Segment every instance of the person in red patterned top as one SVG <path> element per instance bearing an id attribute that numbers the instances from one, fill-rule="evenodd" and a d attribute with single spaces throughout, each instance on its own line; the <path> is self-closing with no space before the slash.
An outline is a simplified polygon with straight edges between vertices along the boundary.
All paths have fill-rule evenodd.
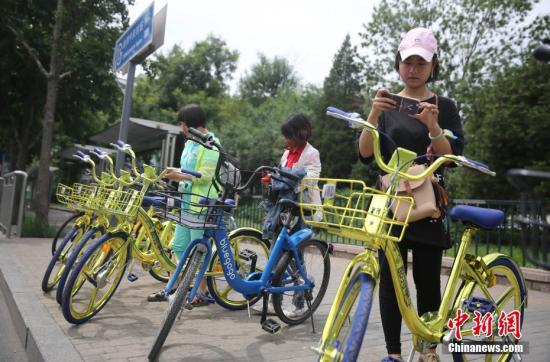
<path id="1" fill-rule="evenodd" d="M 286 148 L 280 160 L 280 166 L 292 169 L 296 169 L 303 168 L 306 172 L 306 177 L 311 178 L 319 178 L 321 171 L 321 164 L 319 151 L 308 142 L 312 132 L 310 121 L 304 114 L 299 113 L 288 116 L 290 117 L 282 124 L 281 131 L 286 141 Z M 321 204 L 321 200 L 319 192 L 313 191 L 317 183 L 311 183 L 310 192 L 308 192 L 310 199 L 305 201 L 317 204 Z"/>

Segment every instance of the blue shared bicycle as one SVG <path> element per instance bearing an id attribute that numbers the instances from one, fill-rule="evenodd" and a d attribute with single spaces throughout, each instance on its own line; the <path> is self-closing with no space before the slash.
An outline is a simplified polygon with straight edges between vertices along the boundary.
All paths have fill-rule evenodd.
<path id="1" fill-rule="evenodd" d="M 267 318 L 268 297 L 271 293 L 274 310 L 280 320 L 289 325 L 300 324 L 310 317 L 313 326 L 313 314 L 320 304 L 327 288 L 330 275 L 329 247 L 325 242 L 314 239 L 312 230 L 301 226 L 299 220 L 299 205 L 290 199 L 280 199 L 278 203 L 280 207 L 279 217 L 281 226 L 263 270 L 255 270 L 254 255 L 250 255 L 251 265 L 246 275 L 242 275 L 236 265 L 233 251 L 229 239 L 225 221 L 235 206 L 231 197 L 247 189 L 252 183 L 256 176 L 266 172 L 281 180 L 299 181 L 298 177 L 293 174 L 277 168 L 265 166 L 258 167 L 244 185 L 239 185 L 240 177 L 227 177 L 227 166 L 231 163 L 231 159 L 217 142 L 210 137 L 190 128 L 192 133 L 203 146 L 217 150 L 220 154 L 215 173 L 215 180 L 224 188 L 221 196 L 216 200 L 201 199 L 197 203 L 198 195 L 183 193 L 159 193 L 165 198 L 164 203 L 167 207 L 158 211 L 156 215 L 173 220 L 182 225 L 192 228 L 205 229 L 203 238 L 192 241 L 185 251 L 164 291 L 169 294 L 178 282 L 177 289 L 168 299 L 168 309 L 148 356 L 151 361 L 156 360 L 167 337 L 176 319 L 184 309 L 189 309 L 212 257 L 212 243 L 214 243 L 221 267 L 225 278 L 230 287 L 244 296 L 252 304 L 262 297 L 263 307 L 261 321 L 262 329 L 275 334 L 281 327 L 275 320 Z M 183 204 L 179 213 L 170 212 L 169 206 L 178 200 Z"/>

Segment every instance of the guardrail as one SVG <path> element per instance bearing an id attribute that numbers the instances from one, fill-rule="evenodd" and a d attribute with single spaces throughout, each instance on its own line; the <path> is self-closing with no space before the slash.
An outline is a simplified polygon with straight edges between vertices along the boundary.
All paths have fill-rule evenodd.
<path id="1" fill-rule="evenodd" d="M 20 236 L 23 222 L 23 218 L 25 198 L 25 193 L 28 175 L 22 171 L 13 171 L 3 176 L 0 185 L 0 230 L 9 238 L 14 235 Z"/>

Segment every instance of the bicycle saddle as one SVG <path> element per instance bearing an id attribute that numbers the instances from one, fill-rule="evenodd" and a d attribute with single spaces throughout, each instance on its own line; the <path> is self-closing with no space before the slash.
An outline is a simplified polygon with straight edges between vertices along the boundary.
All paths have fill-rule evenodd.
<path id="1" fill-rule="evenodd" d="M 459 220 L 466 223 L 471 223 L 485 229 L 492 229 L 502 225 L 504 218 L 504 212 L 500 210 L 463 205 L 459 205 L 452 208 L 450 215 L 453 220 Z"/>

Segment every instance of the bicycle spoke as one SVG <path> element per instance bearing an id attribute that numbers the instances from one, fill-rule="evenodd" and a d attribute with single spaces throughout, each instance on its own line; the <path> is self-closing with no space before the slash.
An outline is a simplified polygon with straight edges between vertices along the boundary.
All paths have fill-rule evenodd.
<path id="1" fill-rule="evenodd" d="M 233 289 L 228 285 L 224 288 L 224 289 L 219 295 L 222 297 L 226 298 L 228 295 Z"/>
<path id="2" fill-rule="evenodd" d="M 98 288 L 93 288 L 88 305 L 86 310 L 85 313 L 89 313 L 93 311 L 94 307 L 95 298 L 96 298 L 98 292 Z"/>
<path id="3" fill-rule="evenodd" d="M 515 288 L 509 287 L 501 297 L 495 301 L 495 305 L 501 306 L 499 305 L 505 305 L 513 296 L 514 298 L 514 289 Z"/>

